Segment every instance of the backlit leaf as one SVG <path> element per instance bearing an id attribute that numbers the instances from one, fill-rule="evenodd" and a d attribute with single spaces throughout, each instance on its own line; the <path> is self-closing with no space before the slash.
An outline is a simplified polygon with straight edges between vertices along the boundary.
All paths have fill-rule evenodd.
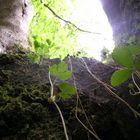
<path id="1" fill-rule="evenodd" d="M 121 70 L 116 71 L 112 74 L 111 81 L 111 85 L 114 86 L 118 86 L 129 79 L 131 76 L 133 71 L 129 69 L 123 69 Z"/>
<path id="2" fill-rule="evenodd" d="M 126 47 L 123 47 L 115 48 L 112 54 L 112 57 L 115 61 L 116 62 L 121 65 L 128 68 L 135 68 L 134 57 L 136 54 L 140 53 L 140 48 L 139 48 L 136 46 L 130 46 Z"/>

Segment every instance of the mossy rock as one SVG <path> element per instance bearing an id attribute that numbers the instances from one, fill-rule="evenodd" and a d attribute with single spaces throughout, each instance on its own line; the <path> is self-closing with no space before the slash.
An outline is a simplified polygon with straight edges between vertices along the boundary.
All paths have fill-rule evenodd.
<path id="1" fill-rule="evenodd" d="M 65 137 L 63 127 L 60 116 L 56 108 L 52 103 L 48 102 L 49 95 L 50 89 L 50 85 L 48 81 L 48 62 L 43 63 L 42 65 L 35 63 L 31 63 L 28 58 L 26 54 L 19 54 L 12 55 L 14 54 L 7 55 L 9 54 L 0 55 L 0 139 L 5 140 L 65 140 Z M 140 120 L 135 118 L 131 111 L 124 105 L 116 100 L 112 98 L 107 94 L 106 90 L 97 83 L 91 77 L 88 72 L 83 69 L 83 65 L 81 64 L 79 59 L 73 58 L 73 65 L 75 69 L 75 73 L 76 79 L 79 85 L 79 94 L 84 110 L 78 105 L 78 117 L 89 129 L 90 127 L 85 117 L 84 111 L 89 119 L 90 123 L 96 131 L 99 136 L 102 140 L 131 140 L 133 137 L 136 140 L 140 140 L 140 129 L 139 124 Z M 64 101 L 60 100 L 57 100 L 57 103 L 61 109 L 66 123 L 70 140 L 93 140 L 95 139 L 79 122 L 75 116 L 75 107 L 77 99 L 74 97 L 69 100 Z M 95 60 L 85 59 L 91 70 L 95 71 L 101 77 L 105 71 L 109 72 L 110 68 L 100 63 L 95 62 Z M 108 80 L 109 78 L 108 76 L 104 76 L 103 79 Z M 81 88 L 84 92 L 80 92 Z M 95 88 L 97 86 L 100 88 Z M 112 73 L 112 69 L 110 73 Z"/>

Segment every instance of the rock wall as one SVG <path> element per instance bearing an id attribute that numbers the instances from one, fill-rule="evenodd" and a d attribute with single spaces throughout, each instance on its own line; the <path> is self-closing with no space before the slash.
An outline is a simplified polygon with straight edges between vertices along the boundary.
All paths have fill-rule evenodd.
<path id="1" fill-rule="evenodd" d="M 21 46 L 22 48 L 27 49 L 30 47 L 28 37 L 29 25 L 32 18 L 32 8 L 30 0 L 0 0 L 0 53 L 4 53 L 9 51 L 13 51 L 13 47 L 14 49 L 18 46 Z"/>
<path id="2" fill-rule="evenodd" d="M 116 43 L 116 44 L 120 44 L 129 43 L 128 38 L 129 38 L 133 35 L 136 35 L 136 40 L 140 39 L 139 38 L 140 32 L 140 25 L 139 27 L 140 19 L 140 1 L 138 0 L 101 0 L 103 7 L 105 11 L 112 26 L 114 34 L 114 39 Z"/>
<path id="3" fill-rule="evenodd" d="M 48 70 L 49 64 L 53 63 L 57 63 L 61 60 L 48 60 L 41 64 L 31 63 L 26 55 L 22 53 L 16 54 L 6 54 L 0 55 L 0 139 L 3 140 L 59 140 L 65 140 L 63 129 L 60 116 L 56 108 L 48 99 L 50 95 L 50 84 L 48 78 Z M 73 69 L 73 73 L 77 87 L 78 94 L 81 100 L 82 106 L 80 104 L 76 107 L 77 100 L 75 96 L 69 100 L 62 100 L 58 98 L 57 103 L 61 109 L 63 115 L 65 120 L 68 131 L 69 139 L 72 140 L 95 140 L 94 136 L 91 135 L 79 122 L 75 116 L 76 111 L 79 119 L 90 129 L 94 128 L 101 140 L 140 140 L 140 119 L 135 117 L 133 113 L 122 103 L 117 100 L 118 99 L 112 97 L 88 72 L 83 64 L 81 59 L 77 58 L 71 58 L 71 62 Z M 103 64 L 92 59 L 83 58 L 87 64 L 92 73 L 96 75 L 99 79 L 105 82 L 109 81 L 110 76 L 115 69 L 112 67 Z M 137 101 L 138 97 L 129 95 L 128 94 L 127 86 L 124 86 L 117 90 L 117 94 L 120 90 L 121 96 L 127 95 L 126 101 L 130 99 L 129 103 L 134 102 L 130 105 L 136 106 L 134 107 L 138 110 L 140 109 L 136 105 L 132 104 L 140 101 Z M 85 116 L 85 112 L 89 120 L 90 126 Z M 69 58 L 66 62 L 70 64 Z M 67 82 L 73 82 L 72 80 Z"/>

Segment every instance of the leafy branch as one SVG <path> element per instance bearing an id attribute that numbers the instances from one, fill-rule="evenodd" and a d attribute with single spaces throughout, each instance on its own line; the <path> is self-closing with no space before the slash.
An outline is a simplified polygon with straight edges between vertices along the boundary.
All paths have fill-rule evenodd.
<path id="1" fill-rule="evenodd" d="M 140 48 L 134 45 L 130 45 L 132 46 L 122 47 L 115 48 L 112 54 L 112 58 L 113 58 L 115 62 L 122 66 L 122 69 L 114 72 L 111 78 L 111 84 L 114 86 L 118 86 L 126 81 L 135 73 L 137 76 L 137 74 L 140 69 Z M 132 78 L 134 82 L 134 78 L 132 76 Z"/>
<path id="2" fill-rule="evenodd" d="M 66 23 L 73 26 L 74 27 L 78 30 L 82 32 L 94 34 L 101 35 L 101 33 L 88 31 L 83 29 L 82 29 L 70 21 L 65 19 L 64 19 L 57 14 L 56 13 L 53 9 L 49 7 L 49 4 L 46 4 L 42 1 L 44 0 L 40 0 L 40 1 L 44 6 L 45 7 L 51 11 L 54 16 Z"/>
<path id="3" fill-rule="evenodd" d="M 128 88 L 130 89 L 129 91 L 131 95 L 140 95 L 140 87 L 135 79 L 135 76 L 139 81 L 140 79 L 140 72 L 139 74 L 140 66 L 140 49 L 138 44 L 134 45 L 130 45 L 125 47 L 121 47 L 115 48 L 112 54 L 112 58 L 113 58 L 115 62 L 122 66 L 122 68 L 121 69 L 114 72 L 111 77 L 111 82 L 112 86 L 118 86 L 125 82 L 129 79 L 132 78 L 132 80 L 133 84 L 129 83 Z"/>

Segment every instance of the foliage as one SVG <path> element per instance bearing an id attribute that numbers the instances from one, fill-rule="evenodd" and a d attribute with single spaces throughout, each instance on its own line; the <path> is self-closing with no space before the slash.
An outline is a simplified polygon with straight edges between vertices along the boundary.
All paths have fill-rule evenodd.
<path id="1" fill-rule="evenodd" d="M 61 80 L 69 80 L 67 79 L 71 78 L 71 73 L 72 72 L 68 71 L 68 65 L 66 63 L 62 62 L 58 64 L 53 64 L 55 65 L 51 66 L 49 70 L 51 74 L 55 76 Z"/>
<path id="2" fill-rule="evenodd" d="M 49 69 L 49 70 L 51 74 L 52 75 L 59 79 L 59 80 L 63 80 L 64 83 L 59 84 L 58 87 L 60 88 L 61 92 L 59 94 L 60 97 L 65 100 L 66 99 L 67 99 L 71 98 L 74 94 L 75 96 L 76 90 L 75 86 L 72 85 L 65 82 L 65 80 L 67 80 L 71 78 L 72 74 L 68 69 L 68 65 L 64 62 L 62 61 L 61 63 L 52 65 Z"/>
<path id="3" fill-rule="evenodd" d="M 64 22 L 56 17 L 38 0 L 32 0 L 35 10 L 36 13 L 33 19 L 31 26 L 31 35 L 33 47 L 32 51 L 33 50 L 38 56 L 42 57 L 53 58 L 59 58 L 63 59 L 64 58 L 68 55 L 75 55 L 76 51 L 76 33 L 75 28 Z M 45 0 L 45 3 L 50 7 L 57 13 L 62 17 L 64 17 L 64 16 L 69 18 L 70 14 L 68 3 L 64 0 L 56 1 L 58 0 Z"/>
<path id="4" fill-rule="evenodd" d="M 32 40 L 31 38 L 34 48 L 34 54 L 29 54 L 29 57 L 32 62 L 37 62 L 41 61 L 41 58 L 45 57 L 50 59 L 57 58 L 63 59 L 68 55 L 75 55 L 76 53 L 76 47 L 74 47 L 78 44 L 76 42 L 77 32 L 76 32 L 74 27 L 73 27 L 67 23 L 59 19 L 46 7 L 38 0 L 32 0 L 32 2 L 34 6 L 36 14 L 33 19 L 31 26 L 31 32 Z M 57 79 L 64 81 L 64 83 L 60 84 L 59 87 L 61 91 L 60 96 L 63 99 L 67 99 L 74 95 L 76 91 L 75 87 L 69 84 L 65 83 L 65 79 L 66 80 L 70 79 L 72 74 L 71 73 L 68 69 L 68 65 L 66 63 L 62 62 L 61 63 L 50 66 L 49 70 L 51 75 L 55 77 Z M 56 0 L 44 0 L 45 4 L 51 8 L 56 14 L 59 13 L 58 15 L 63 18 L 64 17 L 65 17 L 69 18 L 71 13 L 69 9 L 69 5 L 68 5 L 67 1 L 63 0 L 58 1 Z"/>
<path id="5" fill-rule="evenodd" d="M 76 92 L 76 88 L 75 87 L 71 85 L 66 83 L 63 83 L 59 85 L 60 91 L 61 89 L 60 96 L 62 99 L 68 99 L 72 97 L 73 94 L 74 96 Z"/>
<path id="6" fill-rule="evenodd" d="M 115 62 L 122 66 L 122 69 L 114 72 L 111 78 L 111 84 L 114 86 L 118 86 L 129 79 L 131 77 L 132 73 L 134 73 L 138 70 L 140 70 L 140 49 L 139 47 L 135 45 L 130 45 L 132 46 L 122 47 L 115 48 L 112 54 L 112 58 L 113 58 Z"/>
<path id="7" fill-rule="evenodd" d="M 127 81 L 129 77 L 130 78 L 132 74 L 132 70 L 127 69 L 123 69 L 121 70 L 115 71 L 112 76 L 111 79 L 111 83 L 113 86 L 117 86 L 126 81 L 126 79 Z"/>
<path id="8" fill-rule="evenodd" d="M 47 101 L 49 89 L 50 88 L 46 85 L 33 84 L 31 86 L 30 84 L 26 85 L 20 83 L 18 84 L 8 83 L 0 87 L 0 138 L 3 139 L 49 139 L 58 139 L 60 140 L 64 139 L 63 132 L 59 127 L 56 126 L 61 125 L 61 122 L 59 121 L 59 117 L 56 113 L 53 117 L 52 112 L 55 114 L 55 112 L 49 108 L 49 105 L 47 105 Z M 52 135 L 55 138 L 51 138 Z M 52 122 L 53 119 L 53 124 Z"/>

